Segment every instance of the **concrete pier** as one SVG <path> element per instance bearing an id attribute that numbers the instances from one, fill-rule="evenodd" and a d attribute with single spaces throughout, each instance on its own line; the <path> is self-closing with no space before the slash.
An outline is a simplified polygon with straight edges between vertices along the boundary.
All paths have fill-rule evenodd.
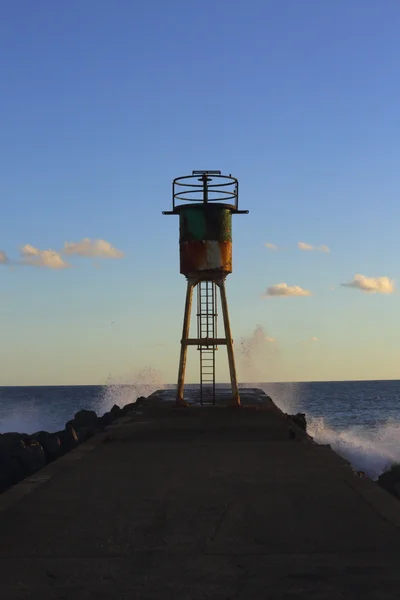
<path id="1" fill-rule="evenodd" d="M 283 415 L 260 390 L 241 390 L 242 408 L 225 408 L 226 394 L 215 407 L 198 407 L 195 402 L 186 408 L 176 408 L 166 394 L 152 398 L 119 425 L 93 439 L 0 496 L 0 596 L 6 600 L 89 600 L 264 599 L 397 599 L 400 595 L 400 503 L 371 481 L 357 476 L 348 464 L 329 449 L 312 443 L 304 432 Z"/>

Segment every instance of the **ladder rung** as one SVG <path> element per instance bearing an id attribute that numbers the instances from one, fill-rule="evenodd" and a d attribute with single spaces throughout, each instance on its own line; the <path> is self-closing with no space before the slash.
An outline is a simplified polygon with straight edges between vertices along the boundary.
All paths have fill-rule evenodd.
<path id="1" fill-rule="evenodd" d="M 198 292 L 198 299 L 197 322 L 198 334 L 197 345 L 200 352 L 200 388 L 201 400 L 203 403 L 203 394 L 207 399 L 209 404 L 215 402 L 215 352 L 217 348 L 216 340 L 219 344 L 221 340 L 217 338 L 217 302 L 216 287 L 214 283 L 210 281 L 205 281 L 199 283 Z M 189 343 L 195 343 L 194 341 Z"/>

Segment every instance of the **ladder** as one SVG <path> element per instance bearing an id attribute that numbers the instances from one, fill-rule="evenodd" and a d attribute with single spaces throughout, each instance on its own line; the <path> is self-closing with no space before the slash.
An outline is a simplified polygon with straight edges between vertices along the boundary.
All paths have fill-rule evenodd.
<path id="1" fill-rule="evenodd" d="M 197 318 L 197 334 L 198 339 L 215 339 L 217 336 L 217 285 L 212 281 L 199 281 L 197 288 L 197 297 L 198 301 Z M 203 406 L 204 402 L 215 404 L 215 353 L 218 348 L 213 344 L 208 345 L 199 345 L 198 350 L 200 353 L 200 402 Z"/>

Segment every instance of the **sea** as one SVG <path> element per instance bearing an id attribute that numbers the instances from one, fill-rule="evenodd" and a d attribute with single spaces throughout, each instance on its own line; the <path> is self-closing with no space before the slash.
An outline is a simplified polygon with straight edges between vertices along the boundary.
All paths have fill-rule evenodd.
<path id="1" fill-rule="evenodd" d="M 330 444 L 335 451 L 349 461 L 355 469 L 363 471 L 374 480 L 393 464 L 400 463 L 400 380 L 380 381 L 305 382 L 297 383 L 247 383 L 242 385 L 262 388 L 282 410 L 290 414 L 305 412 L 308 424 L 308 431 L 317 443 Z M 116 404 L 122 406 L 163 387 L 157 380 L 133 385 L 111 383 L 101 386 L 47 386 L 25 387 L 0 387 L 0 433 L 9 432 L 33 433 L 40 430 L 55 431 L 64 428 L 65 424 L 80 408 L 95 410 L 99 416 Z"/>

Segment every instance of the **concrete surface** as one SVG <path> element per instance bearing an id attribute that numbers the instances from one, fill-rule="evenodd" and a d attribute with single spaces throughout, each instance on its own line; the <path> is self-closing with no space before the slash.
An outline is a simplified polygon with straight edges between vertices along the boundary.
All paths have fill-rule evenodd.
<path id="1" fill-rule="evenodd" d="M 253 409 L 250 401 L 243 408 L 204 407 L 174 408 L 155 399 L 141 414 L 110 430 L 108 435 L 93 440 L 40 472 L 41 482 L 22 483 L 0 496 L 0 595 L 3 600 L 85 600 L 94 599 L 189 600 L 299 599 L 396 599 L 400 597 L 400 503 L 372 482 L 355 475 L 347 463 L 325 447 L 310 443 L 301 431 L 290 423 L 266 398 Z M 32 486 L 27 494 L 15 493 L 22 485 Z M 296 440 L 289 439 L 289 425 L 296 431 Z"/>

